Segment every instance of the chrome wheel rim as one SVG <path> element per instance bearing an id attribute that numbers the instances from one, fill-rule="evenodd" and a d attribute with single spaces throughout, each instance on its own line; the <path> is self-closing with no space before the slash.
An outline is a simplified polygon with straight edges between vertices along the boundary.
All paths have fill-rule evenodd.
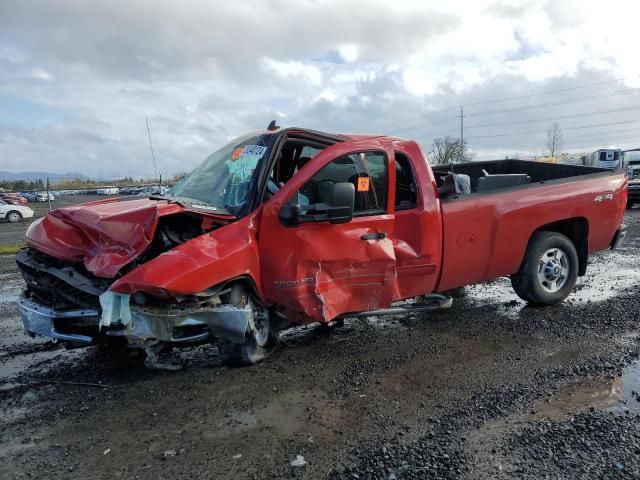
<path id="1" fill-rule="evenodd" d="M 17 222 L 19 218 L 19 216 L 15 213 L 10 213 L 9 216 L 9 221 L 12 222 Z"/>
<path id="2" fill-rule="evenodd" d="M 568 256 L 560 248 L 550 248 L 542 255 L 539 260 L 537 277 L 540 285 L 546 292 L 553 293 L 557 292 L 562 289 L 568 280 L 570 268 L 570 264 Z"/>

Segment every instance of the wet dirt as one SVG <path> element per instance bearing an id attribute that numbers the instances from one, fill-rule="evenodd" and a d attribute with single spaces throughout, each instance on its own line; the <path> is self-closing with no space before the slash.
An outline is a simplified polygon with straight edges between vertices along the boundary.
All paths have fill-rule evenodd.
<path id="1" fill-rule="evenodd" d="M 631 412 L 636 413 L 640 412 L 640 362 L 635 361 L 624 368 L 621 375 L 617 375 L 612 378 L 603 377 L 589 378 L 576 383 L 569 384 L 551 397 L 537 403 L 534 407 L 537 416 L 547 418 L 559 418 L 588 410 L 601 410 L 619 413 Z"/>
<path id="2" fill-rule="evenodd" d="M 640 453 L 634 451 L 637 394 L 640 389 L 640 372 L 637 315 L 640 310 L 636 269 L 640 256 L 640 208 L 628 213 L 632 239 L 623 250 L 595 256 L 575 295 L 560 306 L 542 309 L 528 307 L 511 292 L 508 279 L 466 288 L 449 311 L 348 321 L 328 332 L 313 325 L 286 332 L 276 353 L 259 365 L 234 370 L 221 366 L 215 347 L 205 346 L 180 352 L 188 364 L 184 371 L 170 374 L 146 372 L 140 357 L 94 348 L 67 351 L 48 342 L 23 335 L 14 301 L 22 285 L 12 261 L 0 258 L 0 458 L 4 478 L 150 478 L 546 478 L 624 478 L 640 465 Z M 590 443 L 592 461 L 579 457 L 561 464 L 547 461 L 546 450 L 573 452 L 571 425 L 581 425 L 578 438 Z M 300 454 L 309 464 L 298 468 L 289 465 Z M 616 432 L 626 432 L 627 441 L 613 440 Z"/>

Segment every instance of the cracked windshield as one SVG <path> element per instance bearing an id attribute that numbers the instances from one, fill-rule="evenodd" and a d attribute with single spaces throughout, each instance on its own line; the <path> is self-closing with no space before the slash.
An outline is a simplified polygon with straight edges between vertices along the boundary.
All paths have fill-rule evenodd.
<path id="1" fill-rule="evenodd" d="M 204 203 L 208 206 L 223 210 L 233 214 L 239 211 L 246 203 L 250 189 L 254 181 L 254 175 L 257 165 L 266 155 L 269 148 L 270 135 L 257 135 L 253 134 L 236 139 L 212 154 L 197 168 L 168 191 L 167 196 Z"/>

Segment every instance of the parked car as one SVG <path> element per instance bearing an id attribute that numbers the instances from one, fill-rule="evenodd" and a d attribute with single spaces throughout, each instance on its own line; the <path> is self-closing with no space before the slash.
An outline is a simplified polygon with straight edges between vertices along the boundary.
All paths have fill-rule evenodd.
<path id="1" fill-rule="evenodd" d="M 155 185 L 151 186 L 147 186 L 140 189 L 136 194 L 136 195 L 141 196 L 162 195 L 167 191 L 167 187 L 158 185 Z"/>
<path id="2" fill-rule="evenodd" d="M 50 192 L 47 196 L 47 192 L 40 192 L 30 191 L 28 192 L 22 192 L 21 195 L 25 197 L 28 201 L 33 202 L 46 202 L 49 200 L 54 201 L 55 199 L 54 195 Z"/>
<path id="3" fill-rule="evenodd" d="M 14 205 L 27 205 L 28 201 L 25 197 L 19 194 L 15 193 L 0 193 L 0 200 L 4 200 L 6 203 Z"/>
<path id="4" fill-rule="evenodd" d="M 34 216 L 34 211 L 30 208 L 26 206 L 22 205 L 17 205 L 8 203 L 4 200 L 0 200 L 0 218 L 4 219 L 11 223 L 15 223 L 20 221 L 25 218 L 30 218 Z"/>
<path id="5" fill-rule="evenodd" d="M 139 198 L 124 202 L 114 199 L 55 210 L 33 224 L 25 235 L 28 247 L 15 256 L 28 287 L 19 302 L 25 331 L 80 346 L 120 340 L 147 352 L 147 366 L 174 368 L 164 357 L 171 346 L 217 342 L 220 354 L 229 364 L 253 364 L 268 355 L 276 345 L 279 330 L 298 324 L 318 322 L 326 324 L 348 317 L 393 314 L 450 307 L 452 299 L 443 292 L 509 275 L 514 290 L 524 301 L 539 305 L 558 304 L 571 294 L 579 277 L 586 274 L 589 254 L 618 246 L 627 233 L 622 221 L 627 198 L 627 180 L 621 171 L 590 167 L 507 160 L 465 163 L 431 168 L 415 141 L 377 135 L 332 135 L 298 128 L 249 133 L 217 151 L 166 193 L 166 199 Z"/>
<path id="6" fill-rule="evenodd" d="M 106 187 L 104 188 L 100 188 L 95 192 L 99 195 L 117 195 L 119 192 L 119 188 L 115 187 Z"/>

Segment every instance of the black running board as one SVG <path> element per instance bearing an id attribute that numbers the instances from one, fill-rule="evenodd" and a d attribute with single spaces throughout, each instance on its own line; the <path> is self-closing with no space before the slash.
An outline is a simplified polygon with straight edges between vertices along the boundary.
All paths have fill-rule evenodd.
<path id="1" fill-rule="evenodd" d="M 375 316 L 406 314 L 427 311 L 432 311 L 452 308 L 453 298 L 447 295 L 441 294 L 432 294 L 424 297 L 418 302 L 412 303 L 397 304 L 390 307 L 368 311 L 349 314 L 344 315 L 345 318 L 359 318 Z"/>

